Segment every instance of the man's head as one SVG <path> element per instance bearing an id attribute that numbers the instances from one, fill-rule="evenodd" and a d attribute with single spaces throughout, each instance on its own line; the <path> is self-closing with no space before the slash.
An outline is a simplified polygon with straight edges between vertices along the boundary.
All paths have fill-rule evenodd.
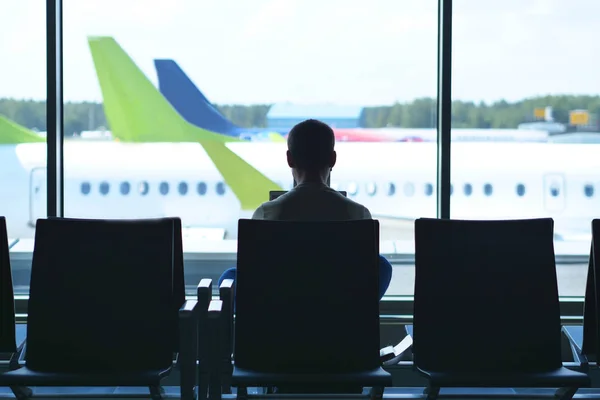
<path id="1" fill-rule="evenodd" d="M 309 119 L 294 126 L 291 130 L 287 138 L 288 148 L 287 154 L 288 164 L 295 172 L 304 175 L 318 175 L 326 177 L 331 169 L 336 164 L 336 154 L 334 150 L 335 138 L 333 131 L 327 124 L 317 120 Z"/>

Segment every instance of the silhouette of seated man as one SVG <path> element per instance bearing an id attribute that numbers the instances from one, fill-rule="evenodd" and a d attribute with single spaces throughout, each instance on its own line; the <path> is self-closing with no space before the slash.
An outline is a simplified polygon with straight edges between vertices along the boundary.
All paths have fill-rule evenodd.
<path id="1" fill-rule="evenodd" d="M 311 221 L 372 219 L 371 215 L 368 209 L 362 205 L 347 198 L 336 190 L 331 189 L 327 183 L 331 172 L 336 163 L 335 138 L 333 131 L 327 124 L 317 120 L 309 119 L 294 126 L 290 132 L 287 139 L 288 146 L 287 157 L 288 164 L 292 170 L 292 174 L 297 185 L 293 189 L 274 200 L 266 202 L 256 209 L 253 215 L 252 219 Z M 392 266 L 384 257 L 380 256 L 379 267 L 379 295 L 381 300 L 390 283 L 392 274 Z M 230 268 L 223 273 L 219 280 L 219 286 L 224 279 L 235 279 L 235 268 Z"/>

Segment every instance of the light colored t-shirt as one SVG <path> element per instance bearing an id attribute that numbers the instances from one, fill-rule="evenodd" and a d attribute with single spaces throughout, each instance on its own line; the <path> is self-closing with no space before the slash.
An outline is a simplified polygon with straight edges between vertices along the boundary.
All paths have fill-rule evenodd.
<path id="1" fill-rule="evenodd" d="M 332 221 L 339 220 L 348 220 L 371 219 L 371 214 L 366 207 L 347 198 L 337 191 L 323 184 L 317 183 L 303 183 L 272 201 L 266 202 L 256 209 L 253 215 L 252 219 L 280 220 L 315 221 L 328 220 Z"/>

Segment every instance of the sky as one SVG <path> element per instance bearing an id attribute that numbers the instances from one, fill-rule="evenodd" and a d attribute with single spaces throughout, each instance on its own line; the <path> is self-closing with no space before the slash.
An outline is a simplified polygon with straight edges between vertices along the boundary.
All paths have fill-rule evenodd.
<path id="1" fill-rule="evenodd" d="M 66 101 L 101 101 L 101 94 L 87 43 L 88 35 L 112 35 L 130 55 L 152 82 L 157 83 L 153 58 L 173 58 L 211 101 L 218 104 L 297 103 L 326 103 L 368 106 L 410 101 L 418 97 L 435 96 L 437 81 L 437 0 L 64 0 L 64 97 Z M 454 0 L 453 41 L 453 98 L 474 101 L 519 100 L 526 97 L 550 94 L 600 94 L 600 24 L 600 3 L 596 0 Z M 46 90 L 45 19 L 45 0 L 0 0 L 0 97 L 44 99 Z"/>

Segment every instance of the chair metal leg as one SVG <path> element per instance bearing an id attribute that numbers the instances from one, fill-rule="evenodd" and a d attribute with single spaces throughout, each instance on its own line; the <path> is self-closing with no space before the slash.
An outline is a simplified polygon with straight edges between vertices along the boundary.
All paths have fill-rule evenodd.
<path id="1" fill-rule="evenodd" d="M 426 395 L 426 399 L 429 400 L 436 400 L 439 394 L 440 390 L 440 388 L 435 386 L 429 386 L 427 387 L 426 387 L 423 393 Z"/>
<path id="2" fill-rule="evenodd" d="M 24 354 L 23 353 L 26 348 L 26 339 L 17 349 L 15 353 L 12 354 L 9 363 L 9 370 L 16 370 L 21 368 L 19 361 Z M 10 388 L 14 395 L 18 400 L 27 400 L 33 396 L 33 390 L 26 386 L 11 386 Z"/>
<path id="3" fill-rule="evenodd" d="M 222 393 L 225 394 L 231 394 L 231 375 L 230 373 L 226 373 L 224 374 L 223 374 L 221 383 L 222 387 Z"/>
<path id="4" fill-rule="evenodd" d="M 198 400 L 206 400 L 208 399 L 209 379 L 209 375 L 207 374 L 199 374 L 198 391 Z"/>
<path id="5" fill-rule="evenodd" d="M 222 391 L 220 377 L 217 372 L 216 372 L 211 375 L 209 384 L 208 393 L 208 399 L 211 400 L 221 400 L 222 398 Z"/>
<path id="6" fill-rule="evenodd" d="M 26 348 L 26 339 L 17 349 L 15 353 L 12 354 L 9 363 L 9 370 L 16 370 L 21 368 L 21 366 L 19 362 L 22 356 L 24 356 L 24 352 Z"/>
<path id="7" fill-rule="evenodd" d="M 155 386 L 149 386 L 150 393 L 151 397 L 152 400 L 163 400 L 165 395 L 164 389 L 161 385 L 157 385 Z"/>
<path id="8" fill-rule="evenodd" d="M 237 389 L 237 399 L 240 400 L 247 400 L 248 398 L 247 388 L 245 387 L 239 386 Z"/>
<path id="9" fill-rule="evenodd" d="M 559 399 L 562 400 L 571 400 L 577 391 L 579 389 L 576 387 L 566 387 L 562 388 L 559 388 L 555 393 L 554 397 Z"/>
<path id="10" fill-rule="evenodd" d="M 28 387 L 24 386 L 11 386 L 10 388 L 14 395 L 18 400 L 26 400 L 30 399 L 33 395 L 33 394 L 32 390 Z"/>
<path id="11" fill-rule="evenodd" d="M 383 398 L 384 388 L 385 387 L 372 387 L 370 391 L 370 400 L 380 400 Z"/>
<path id="12" fill-rule="evenodd" d="M 209 379 L 208 398 L 210 400 L 221 400 L 222 390 L 220 375 L 218 374 L 218 370 L 217 372 L 212 373 Z"/>

